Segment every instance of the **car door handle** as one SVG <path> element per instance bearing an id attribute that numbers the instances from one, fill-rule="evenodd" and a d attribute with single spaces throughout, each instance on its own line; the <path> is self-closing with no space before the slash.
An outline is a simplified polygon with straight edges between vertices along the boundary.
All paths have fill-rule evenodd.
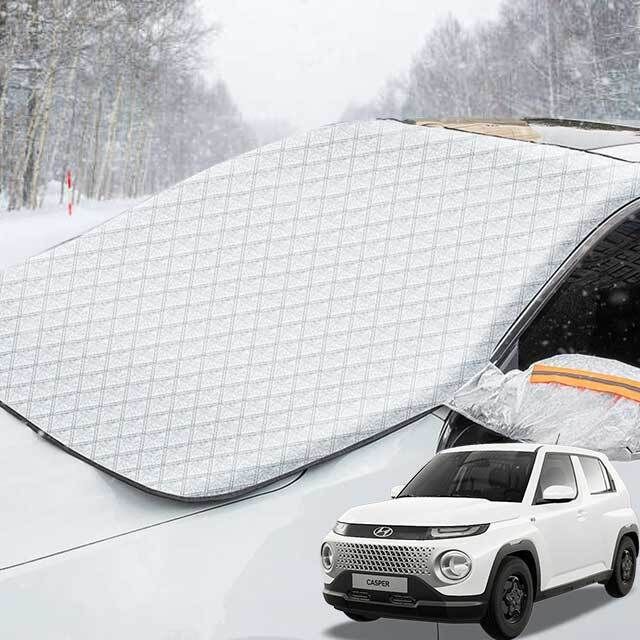
<path id="1" fill-rule="evenodd" d="M 578 520 L 582 521 L 586 520 L 587 516 L 587 512 L 583 509 L 579 509 L 577 512 L 577 514 Z"/>

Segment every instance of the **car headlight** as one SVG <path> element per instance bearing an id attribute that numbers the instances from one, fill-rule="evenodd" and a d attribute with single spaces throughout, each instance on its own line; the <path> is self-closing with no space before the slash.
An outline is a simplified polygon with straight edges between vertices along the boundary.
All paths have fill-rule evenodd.
<path id="1" fill-rule="evenodd" d="M 323 567 L 326 572 L 330 572 L 333 567 L 334 555 L 332 547 L 328 543 L 324 543 L 321 548 L 321 559 Z"/>
<path id="2" fill-rule="evenodd" d="M 346 531 L 348 527 L 348 525 L 349 524 L 338 521 L 335 525 L 333 529 L 333 532 L 339 535 L 345 535 Z"/>
<path id="3" fill-rule="evenodd" d="M 432 527 L 430 533 L 433 539 L 455 538 L 472 536 L 481 534 L 487 531 L 489 524 L 483 524 L 482 525 L 458 526 Z"/>
<path id="4" fill-rule="evenodd" d="M 472 567 L 472 562 L 469 556 L 461 551 L 454 550 L 443 553 L 438 559 L 437 566 L 441 574 L 448 580 L 457 581 L 461 580 L 468 576 Z"/>

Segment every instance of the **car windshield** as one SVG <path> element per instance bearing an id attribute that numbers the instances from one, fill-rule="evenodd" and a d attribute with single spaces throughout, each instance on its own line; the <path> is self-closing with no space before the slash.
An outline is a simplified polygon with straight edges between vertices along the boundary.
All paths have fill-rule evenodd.
<path id="1" fill-rule="evenodd" d="M 527 487 L 535 456 L 535 452 L 478 450 L 474 451 L 452 451 L 438 454 L 408 483 L 398 497 L 455 497 L 480 498 L 492 501 L 511 502 L 521 502 Z"/>

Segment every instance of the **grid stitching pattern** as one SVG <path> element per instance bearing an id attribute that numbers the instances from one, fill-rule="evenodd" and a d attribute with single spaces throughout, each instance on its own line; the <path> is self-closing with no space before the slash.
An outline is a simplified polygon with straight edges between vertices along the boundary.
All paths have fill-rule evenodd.
<path id="1" fill-rule="evenodd" d="M 484 366 L 496 342 L 551 273 L 598 222 L 639 193 L 637 166 L 592 154 L 453 131 L 376 121 L 329 126 L 266 146 L 205 171 L 79 237 L 7 270 L 0 278 L 0 400 L 66 446 L 123 477 L 158 492 L 186 499 L 219 498 L 285 475 L 381 433 L 448 398 L 454 390 Z"/>

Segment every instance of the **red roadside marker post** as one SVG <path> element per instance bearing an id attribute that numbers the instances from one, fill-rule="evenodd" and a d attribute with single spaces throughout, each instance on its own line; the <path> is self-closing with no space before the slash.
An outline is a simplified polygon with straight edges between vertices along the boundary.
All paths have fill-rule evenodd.
<path id="1" fill-rule="evenodd" d="M 65 181 L 65 187 L 67 198 L 67 211 L 69 216 L 71 216 L 73 212 L 73 198 L 72 185 L 73 187 L 71 170 L 67 170 Z"/>

